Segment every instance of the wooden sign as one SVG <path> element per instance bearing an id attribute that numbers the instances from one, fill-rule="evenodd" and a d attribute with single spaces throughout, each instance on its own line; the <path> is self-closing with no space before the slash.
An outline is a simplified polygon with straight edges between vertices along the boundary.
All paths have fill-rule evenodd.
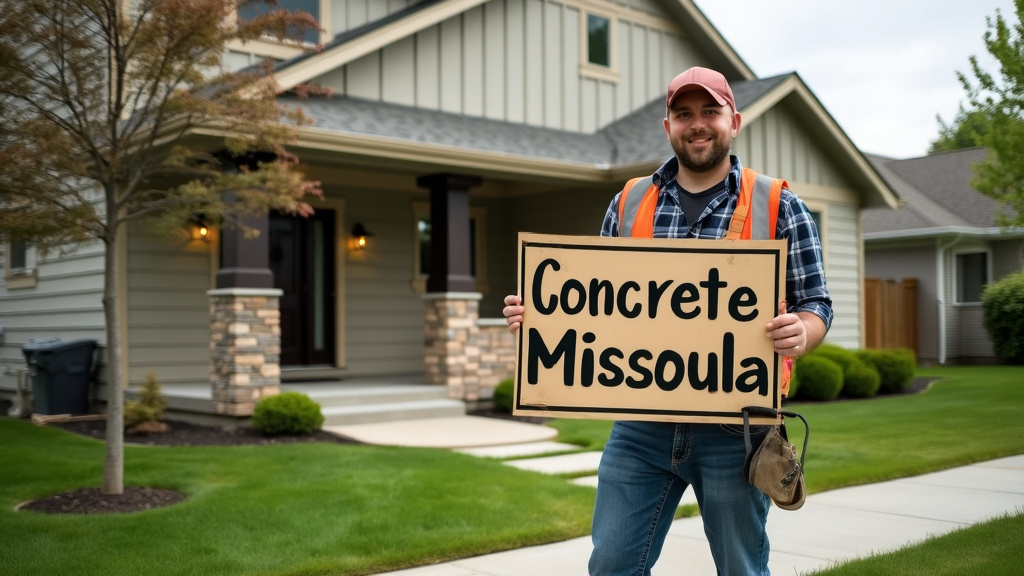
<path id="1" fill-rule="evenodd" d="M 778 304 L 785 296 L 786 241 L 651 239 L 562 236 L 519 233 L 519 293 L 526 311 L 518 336 L 518 359 L 513 414 L 535 416 L 710 423 L 741 423 L 743 406 L 782 407 L 779 380 L 782 365 L 766 332 L 766 325 L 777 313 Z"/>

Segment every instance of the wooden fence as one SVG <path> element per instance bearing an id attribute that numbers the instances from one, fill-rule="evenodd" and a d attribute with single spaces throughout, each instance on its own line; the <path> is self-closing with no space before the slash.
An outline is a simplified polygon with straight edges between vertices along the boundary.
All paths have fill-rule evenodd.
<path id="1" fill-rule="evenodd" d="M 866 278 L 864 294 L 865 302 L 865 322 L 866 348 L 908 348 L 918 353 L 918 316 L 917 311 L 918 283 L 916 278 L 905 278 L 899 281 L 890 279 Z"/>

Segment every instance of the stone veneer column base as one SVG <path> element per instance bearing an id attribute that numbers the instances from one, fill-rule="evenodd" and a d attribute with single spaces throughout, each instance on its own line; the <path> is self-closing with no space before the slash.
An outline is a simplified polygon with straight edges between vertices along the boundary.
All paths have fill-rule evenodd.
<path id="1" fill-rule="evenodd" d="M 278 289 L 226 288 L 206 292 L 210 298 L 211 358 L 211 373 L 212 401 L 214 413 L 242 417 L 251 415 L 257 402 L 262 398 L 280 393 L 280 319 L 279 300 L 284 291 Z"/>
<path id="2" fill-rule="evenodd" d="M 447 293 L 428 293 L 423 296 L 425 304 L 425 342 L 424 369 L 426 384 L 447 386 L 449 398 L 462 400 L 475 401 L 479 399 L 480 385 L 479 375 L 481 351 L 476 342 L 477 321 L 479 314 L 479 302 L 483 295 L 473 292 L 451 292 Z"/>

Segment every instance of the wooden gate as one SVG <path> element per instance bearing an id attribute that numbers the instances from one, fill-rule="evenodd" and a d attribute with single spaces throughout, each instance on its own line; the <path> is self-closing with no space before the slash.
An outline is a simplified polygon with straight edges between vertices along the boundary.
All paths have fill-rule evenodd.
<path id="1" fill-rule="evenodd" d="M 905 278 L 899 281 L 889 279 L 865 278 L 865 322 L 866 348 L 908 348 L 918 354 L 918 317 L 917 313 L 918 283 L 916 278 Z"/>

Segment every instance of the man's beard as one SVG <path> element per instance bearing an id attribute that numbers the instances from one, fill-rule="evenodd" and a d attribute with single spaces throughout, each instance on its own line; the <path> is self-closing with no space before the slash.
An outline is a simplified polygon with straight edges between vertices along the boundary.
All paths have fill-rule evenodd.
<path id="1" fill-rule="evenodd" d="M 731 141 L 724 141 L 715 133 L 710 133 L 712 136 L 712 144 L 711 149 L 706 152 L 706 156 L 702 159 L 694 156 L 687 150 L 685 141 L 677 142 L 672 142 L 672 146 L 681 165 L 692 172 L 699 173 L 704 173 L 716 168 L 729 156 L 731 145 Z M 691 137 L 704 135 L 703 134 L 691 135 Z"/>

